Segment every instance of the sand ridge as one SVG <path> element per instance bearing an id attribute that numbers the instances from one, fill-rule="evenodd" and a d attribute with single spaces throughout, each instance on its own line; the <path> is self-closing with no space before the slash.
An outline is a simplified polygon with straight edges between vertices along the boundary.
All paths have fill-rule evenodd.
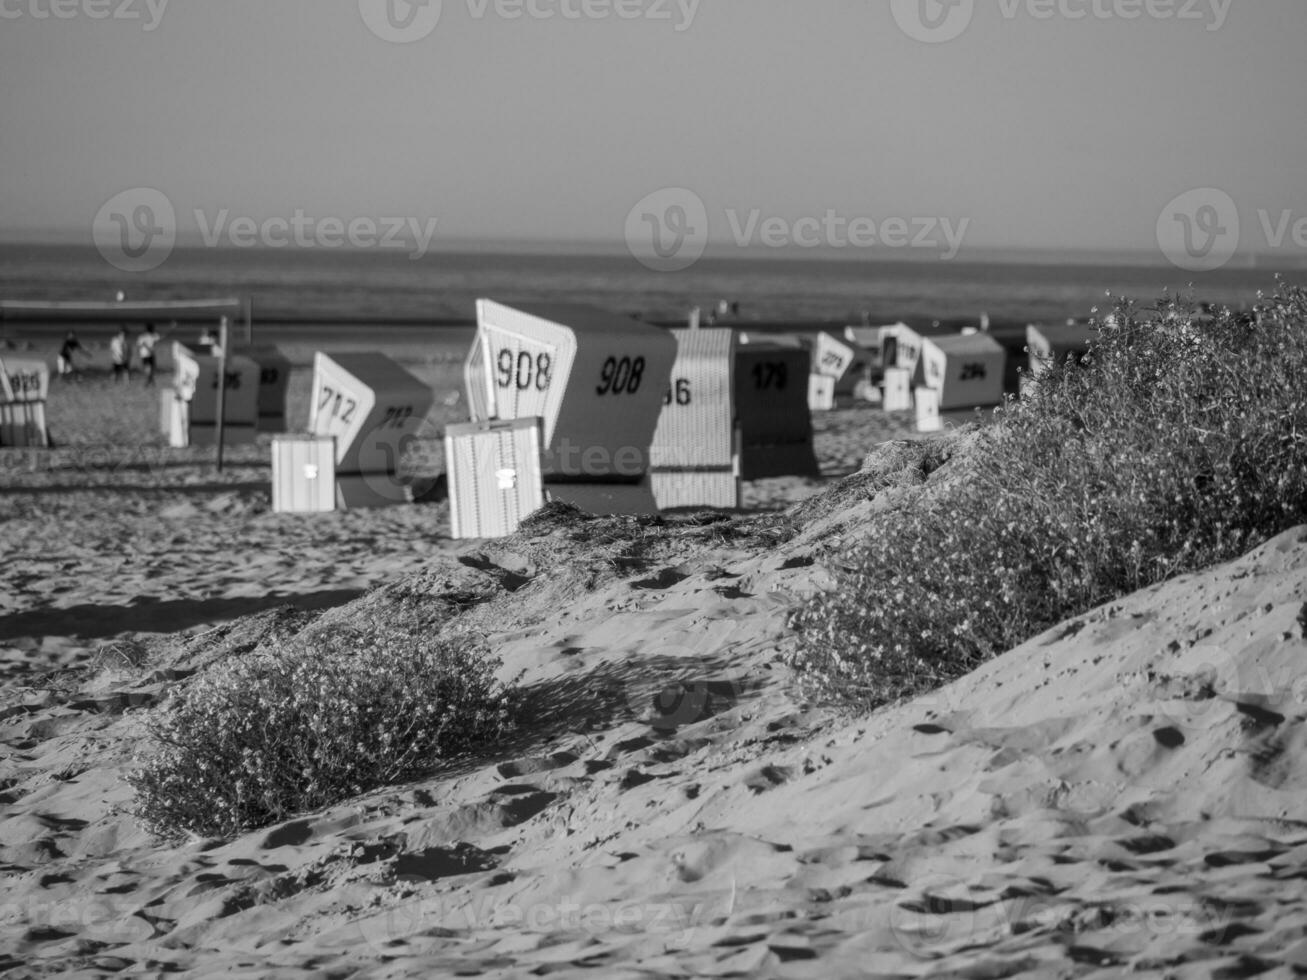
<path id="1" fill-rule="evenodd" d="M 7 883 L 3 926 L 17 975 L 57 972 L 401 976 L 441 974 L 659 976 L 1059 975 L 1288 976 L 1307 964 L 1303 739 L 1307 530 L 1290 531 L 1234 564 L 1165 584 L 1063 624 L 942 690 L 855 722 L 804 702 L 779 657 L 788 642 L 786 615 L 805 594 L 831 586 L 822 538 L 778 536 L 771 525 L 673 517 L 652 531 L 632 521 L 590 522 L 557 514 L 514 540 L 447 547 L 409 575 L 325 613 L 276 608 L 195 634 L 140 638 L 147 665 L 90 669 L 63 687 L 11 689 L 0 712 L 6 746 L 0 852 Z M 409 605 L 428 610 L 445 596 L 476 597 L 450 624 L 483 633 L 530 692 L 528 725 L 497 758 L 463 764 L 235 839 L 158 847 L 120 810 L 129 800 L 121 778 L 140 733 L 135 713 L 207 663 L 278 637 Z"/>

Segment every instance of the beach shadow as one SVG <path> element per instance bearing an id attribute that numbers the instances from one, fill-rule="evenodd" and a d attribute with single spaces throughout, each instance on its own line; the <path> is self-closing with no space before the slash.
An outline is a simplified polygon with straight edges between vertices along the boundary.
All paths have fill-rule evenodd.
<path id="1" fill-rule="evenodd" d="M 0 496 L 39 496 L 83 492 L 115 492 L 139 494 L 199 496 L 241 492 L 271 492 L 271 481 L 215 482 L 171 485 L 123 483 L 46 485 L 42 486 L 0 486 Z"/>
<path id="2" fill-rule="evenodd" d="M 316 611 L 340 606 L 361 596 L 365 590 L 354 588 L 326 590 L 298 595 L 272 595 L 255 598 L 183 599 L 169 600 L 143 596 L 129 606 L 84 604 L 61 609 L 49 608 L 26 611 L 0 617 L 0 642 L 21 637 L 72 636 L 89 639 L 107 637 L 130 631 L 172 633 L 198 625 L 223 622 L 287 605 L 305 611 Z"/>

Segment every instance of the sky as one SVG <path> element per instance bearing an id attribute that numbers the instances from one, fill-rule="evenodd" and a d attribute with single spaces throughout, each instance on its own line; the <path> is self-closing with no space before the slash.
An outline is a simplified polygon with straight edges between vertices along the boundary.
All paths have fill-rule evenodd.
<path id="1" fill-rule="evenodd" d="M 418 6 L 395 0 L 0 0 L 0 238 L 54 237 L 88 243 L 110 200 L 141 188 L 164 195 L 179 239 L 229 244 L 236 228 L 265 245 L 293 239 L 297 214 L 305 241 L 354 222 L 354 234 L 425 239 L 619 244 L 657 229 L 669 254 L 679 232 L 749 248 L 805 249 L 950 247 L 1156 251 L 1165 233 L 1213 236 L 1237 221 L 1237 248 L 1307 257 L 1307 195 L 1304 191 L 1307 4 L 1300 0 L 430 0 Z M 1168 208 L 1187 192 L 1188 217 Z"/>

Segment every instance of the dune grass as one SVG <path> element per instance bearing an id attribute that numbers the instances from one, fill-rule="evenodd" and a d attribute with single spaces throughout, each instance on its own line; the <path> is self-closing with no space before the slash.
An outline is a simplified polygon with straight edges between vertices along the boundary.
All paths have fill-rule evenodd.
<path id="1" fill-rule="evenodd" d="M 147 718 L 148 742 L 128 780 L 136 792 L 134 813 L 148 827 L 166 838 L 189 834 L 223 838 L 345 799 L 380 786 L 415 778 L 445 761 L 493 743 L 510 729 L 515 708 L 512 691 L 494 679 L 498 662 L 472 641 L 434 638 L 375 623 L 363 628 L 333 627 L 211 667 Z"/>
<path id="2" fill-rule="evenodd" d="M 1283 285 L 1248 317 L 1223 310 L 1209 314 L 1175 297 L 1144 309 L 1124 302 L 1100 322 L 1089 355 L 1080 366 L 1058 365 L 1044 376 L 1032 397 L 1010 404 L 970 451 L 951 463 L 946 478 L 873 517 L 861 538 L 834 561 L 838 588 L 805 604 L 791 619 L 800 640 L 791 660 L 815 696 L 863 710 L 930 690 L 1070 617 L 1156 582 L 1239 556 L 1278 533 L 1307 520 L 1307 291 Z"/>

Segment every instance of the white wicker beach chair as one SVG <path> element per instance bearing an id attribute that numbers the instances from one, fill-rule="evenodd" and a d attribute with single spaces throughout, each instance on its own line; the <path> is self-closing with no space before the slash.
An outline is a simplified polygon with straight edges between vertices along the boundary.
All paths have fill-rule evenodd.
<path id="1" fill-rule="evenodd" d="M 336 436 L 335 453 L 337 503 L 343 508 L 379 506 L 408 502 L 408 489 L 398 480 L 397 469 L 406 438 L 416 432 L 433 404 L 433 393 L 429 387 L 390 358 L 378 353 L 358 353 L 331 355 L 315 353 L 309 433 Z"/>
<path id="2" fill-rule="evenodd" d="M 0 446 L 25 447 L 48 447 L 49 439 L 45 410 L 49 392 L 50 374 L 49 365 L 44 360 L 7 355 L 0 360 Z"/>
<path id="3" fill-rule="evenodd" d="M 653 492 L 659 508 L 702 506 L 736 509 L 740 503 L 740 462 L 733 393 L 735 332 L 724 327 L 671 331 L 677 343 L 677 356 L 650 451 Z"/>
<path id="4" fill-rule="evenodd" d="M 676 354 L 676 342 L 667 330 L 590 307 L 559 305 L 511 307 L 484 298 L 477 303 L 480 355 L 485 375 L 489 380 L 486 411 L 495 419 L 541 418 L 542 431 L 542 472 L 548 496 L 607 513 L 647 513 L 657 510 L 649 484 L 649 452 Z M 594 492 L 575 489 L 592 485 L 605 488 Z"/>
<path id="5" fill-rule="evenodd" d="M 173 343 L 174 384 L 175 398 L 173 404 L 164 403 L 163 408 L 169 414 L 167 426 L 172 447 L 214 445 L 217 434 L 220 359 L 208 353 L 202 353 L 180 342 Z M 260 394 L 260 367 L 248 356 L 234 354 L 225 359 L 225 389 L 223 393 L 223 442 L 228 445 L 247 444 L 255 441 L 258 430 L 258 410 Z"/>

